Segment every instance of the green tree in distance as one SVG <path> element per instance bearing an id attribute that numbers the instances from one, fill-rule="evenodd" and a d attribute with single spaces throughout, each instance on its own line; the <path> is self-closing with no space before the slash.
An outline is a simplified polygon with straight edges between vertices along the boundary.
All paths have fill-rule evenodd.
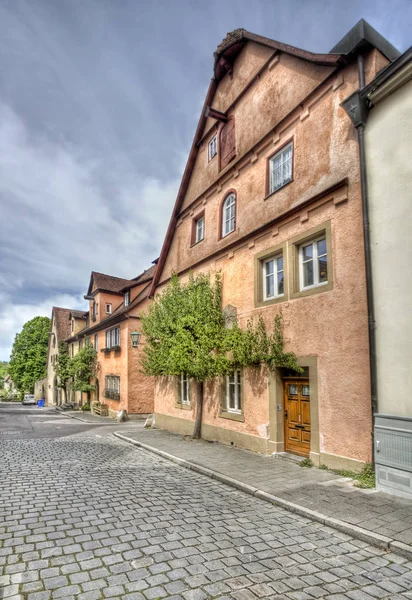
<path id="1" fill-rule="evenodd" d="M 33 393 L 35 381 L 46 377 L 47 367 L 48 335 L 50 328 L 50 319 L 47 317 L 42 317 L 38 316 L 27 322 L 23 327 L 21 332 L 16 334 L 11 354 L 9 366 L 9 372 L 16 388 L 22 394 L 26 392 Z"/>
<path id="2" fill-rule="evenodd" d="M 90 382 L 95 378 L 97 369 L 97 354 L 89 340 L 86 340 L 85 346 L 72 358 L 69 361 L 68 371 L 72 380 L 72 389 L 78 391 L 87 393 L 88 404 L 90 404 L 90 396 L 92 391 L 95 390 L 95 385 Z"/>
<path id="3" fill-rule="evenodd" d="M 8 373 L 8 371 L 9 363 L 4 361 L 0 361 L 0 389 L 2 389 L 4 384 L 4 380 Z"/>
<path id="4" fill-rule="evenodd" d="M 71 377 L 71 360 L 69 356 L 68 347 L 67 343 L 62 340 L 59 344 L 59 352 L 56 358 L 54 366 L 55 373 L 57 377 L 57 386 L 64 390 L 65 397 L 65 401 L 67 401 L 67 384 Z"/>
<path id="5" fill-rule="evenodd" d="M 142 367 L 145 374 L 153 376 L 177 376 L 184 374 L 198 382 L 199 388 L 196 416 L 192 438 L 200 438 L 203 407 L 203 382 L 228 373 L 239 367 L 257 365 L 263 362 L 271 366 L 285 366 L 300 372 L 294 353 L 284 353 L 281 317 L 276 317 L 273 335 L 267 334 L 263 319 L 259 318 L 257 324 L 249 320 L 246 331 L 236 325 L 231 329 L 225 328 L 222 316 L 222 286 L 220 273 L 216 274 L 214 283 L 211 283 L 209 275 L 201 273 L 195 276 L 191 273 L 187 283 L 182 284 L 176 274 L 172 276 L 170 283 L 149 308 L 147 314 L 142 316 L 142 326 L 146 342 L 143 352 Z"/>

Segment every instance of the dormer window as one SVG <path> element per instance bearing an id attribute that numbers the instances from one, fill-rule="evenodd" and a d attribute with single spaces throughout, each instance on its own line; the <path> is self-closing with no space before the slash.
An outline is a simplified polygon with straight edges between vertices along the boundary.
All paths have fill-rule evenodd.
<path id="1" fill-rule="evenodd" d="M 112 313 L 112 305 L 110 303 L 106 303 L 105 308 L 105 313 L 109 315 Z"/>
<path id="2" fill-rule="evenodd" d="M 124 306 L 127 307 L 129 305 L 130 301 L 130 291 L 126 291 L 124 295 Z"/>
<path id="3" fill-rule="evenodd" d="M 71 323 L 71 331 L 74 332 L 74 318 L 72 318 Z"/>

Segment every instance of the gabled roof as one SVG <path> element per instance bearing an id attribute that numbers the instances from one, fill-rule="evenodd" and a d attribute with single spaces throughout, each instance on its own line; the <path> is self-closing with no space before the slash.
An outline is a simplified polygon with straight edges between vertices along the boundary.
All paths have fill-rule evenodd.
<path id="1" fill-rule="evenodd" d="M 202 137 L 207 118 L 206 113 L 206 108 L 211 107 L 217 88 L 218 83 L 226 73 L 230 72 L 234 61 L 246 42 L 250 41 L 264 45 L 271 48 L 275 51 L 286 53 L 317 64 L 337 67 L 345 64 L 358 49 L 362 49 L 367 45 L 375 47 L 391 60 L 399 56 L 399 52 L 365 21 L 361 19 L 355 27 L 333 48 L 329 54 L 316 54 L 249 32 L 244 29 L 237 29 L 227 34 L 214 53 L 214 75 L 210 83 L 200 117 L 176 199 L 158 262 L 158 266 L 155 272 L 150 289 L 149 295 L 153 296 L 164 267 L 165 261 L 171 245 L 179 213 L 185 197 L 196 160 L 199 149 L 199 143 Z"/>
<path id="2" fill-rule="evenodd" d="M 218 81 L 226 74 L 230 62 L 232 64 L 246 42 L 250 41 L 255 42 L 268 47 L 274 50 L 277 50 L 317 64 L 328 66 L 335 65 L 342 59 L 339 53 L 334 55 L 330 53 L 326 54 L 320 54 L 314 53 L 262 36 L 249 32 L 241 28 L 228 33 L 219 45 L 214 53 L 214 76 Z"/>
<path id="3" fill-rule="evenodd" d="M 130 304 L 125 307 L 123 303 L 119 305 L 112 314 L 96 324 L 85 328 L 79 331 L 78 333 L 67 338 L 66 341 L 70 342 L 74 340 L 94 333 L 98 331 L 114 325 L 123 320 L 128 318 L 127 313 L 133 308 L 148 297 L 149 293 L 149 281 L 146 286 Z"/>
<path id="4" fill-rule="evenodd" d="M 55 318 L 56 326 L 56 333 L 57 343 L 67 338 L 70 334 L 71 325 L 70 322 L 70 315 L 72 311 L 70 309 L 57 307 L 53 307 L 52 312 L 52 323 Z"/>
<path id="5" fill-rule="evenodd" d="M 92 272 L 91 274 L 89 286 L 87 296 L 92 295 L 93 283 L 96 289 L 93 293 L 96 293 L 96 291 L 103 291 L 116 294 L 121 295 L 120 290 L 126 286 L 130 281 L 130 280 L 96 272 Z"/>
<path id="6" fill-rule="evenodd" d="M 124 292 L 138 285 L 148 282 L 152 280 L 156 269 L 157 264 L 153 264 L 149 269 L 145 270 L 139 275 L 129 282 L 121 291 Z"/>

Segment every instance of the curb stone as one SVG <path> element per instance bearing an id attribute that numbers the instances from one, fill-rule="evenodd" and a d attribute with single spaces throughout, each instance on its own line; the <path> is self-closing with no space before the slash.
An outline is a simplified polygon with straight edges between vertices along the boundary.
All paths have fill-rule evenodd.
<path id="1" fill-rule="evenodd" d="M 387 551 L 391 551 L 405 558 L 412 560 L 412 546 L 379 534 L 325 515 L 283 499 L 227 476 L 187 460 L 180 458 L 139 441 L 130 438 L 119 432 L 114 432 L 113 435 L 118 438 L 141 448 L 195 472 L 206 476 L 244 492 L 257 498 L 309 519 L 315 521 L 370 544 L 371 545 Z"/>
<path id="2" fill-rule="evenodd" d="M 55 409 L 57 413 L 69 418 L 77 420 L 86 423 L 90 425 L 107 426 L 113 426 L 117 424 L 115 420 L 113 423 L 105 423 L 107 422 L 100 423 L 92 421 L 89 421 L 73 415 L 68 414 L 63 411 L 58 411 L 60 410 Z"/>

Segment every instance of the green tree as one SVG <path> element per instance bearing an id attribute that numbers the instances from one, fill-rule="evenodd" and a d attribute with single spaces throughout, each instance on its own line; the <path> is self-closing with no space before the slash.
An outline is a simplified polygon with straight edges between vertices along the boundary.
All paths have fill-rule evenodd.
<path id="1" fill-rule="evenodd" d="M 97 353 L 94 349 L 91 343 L 87 340 L 84 347 L 72 358 L 69 361 L 68 371 L 72 380 L 72 389 L 87 393 L 87 400 L 90 405 L 90 399 L 91 391 L 95 390 L 95 385 L 90 382 L 95 378 L 97 369 Z"/>
<path id="2" fill-rule="evenodd" d="M 62 341 L 59 344 L 59 350 L 54 366 L 55 373 L 57 377 L 57 386 L 64 390 L 65 397 L 65 401 L 67 401 L 67 384 L 70 379 L 72 375 L 70 365 L 71 360 L 69 356 L 68 346 L 66 342 Z"/>
<path id="3" fill-rule="evenodd" d="M 256 325 L 250 320 L 245 331 L 236 325 L 233 329 L 225 328 L 222 316 L 222 292 L 221 277 L 218 272 L 212 285 L 209 276 L 201 273 L 196 276 L 190 274 L 187 284 L 182 284 L 177 276 L 173 275 L 170 283 L 149 308 L 147 314 L 142 317 L 142 326 L 146 341 L 143 352 L 142 366 L 145 373 L 154 376 L 177 376 L 184 374 L 198 381 L 199 391 L 193 437 L 200 438 L 203 407 L 203 397 L 204 381 L 226 374 L 241 366 L 256 365 L 264 362 L 272 366 L 287 366 L 300 372 L 294 353 L 284 353 L 280 316 L 276 320 L 273 335 L 267 335 L 263 319 L 259 319 Z"/>
<path id="4" fill-rule="evenodd" d="M 0 361 L 0 389 L 2 389 L 4 385 L 4 380 L 8 373 L 8 371 L 9 363 L 4 361 Z"/>
<path id="5" fill-rule="evenodd" d="M 22 394 L 26 392 L 34 393 L 34 381 L 46 377 L 47 367 L 48 335 L 50 328 L 50 319 L 47 317 L 42 317 L 38 316 L 27 322 L 23 327 L 21 332 L 16 335 L 11 354 L 9 366 L 9 373 L 18 391 Z"/>

